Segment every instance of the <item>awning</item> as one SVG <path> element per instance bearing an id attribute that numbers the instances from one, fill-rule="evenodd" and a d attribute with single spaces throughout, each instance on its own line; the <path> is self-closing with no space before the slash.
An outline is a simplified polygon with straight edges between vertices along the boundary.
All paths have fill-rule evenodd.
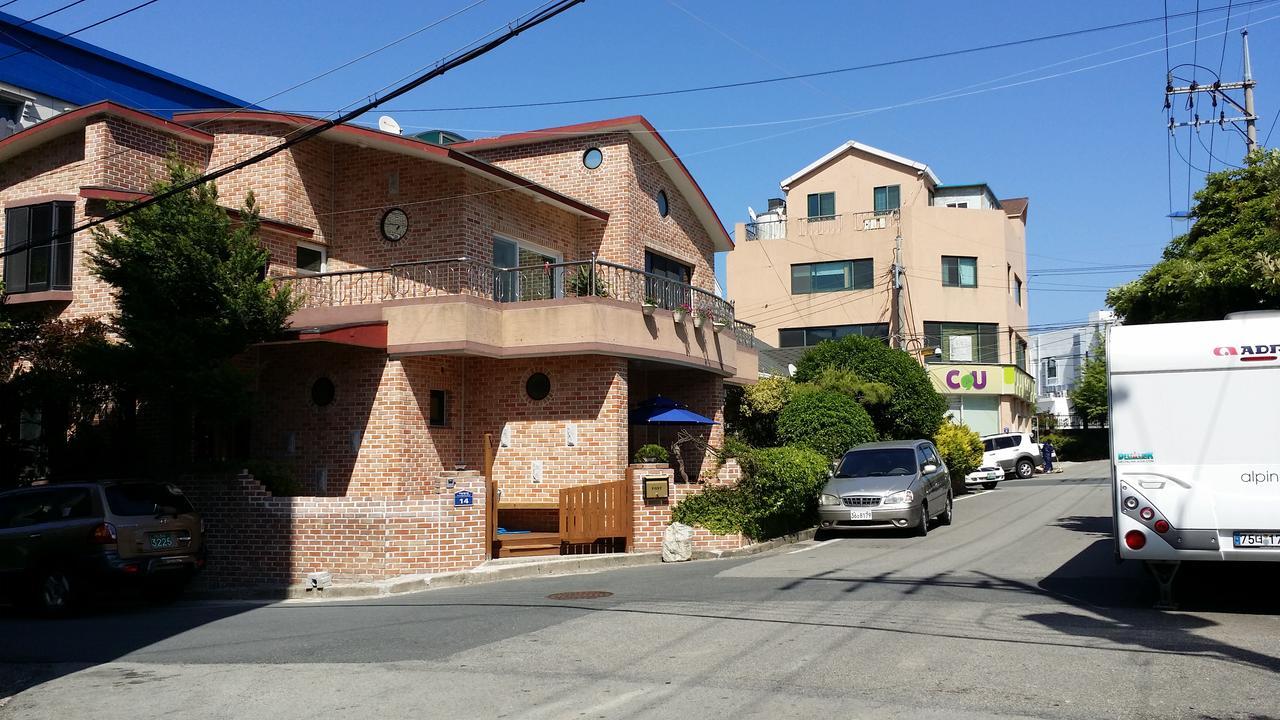
<path id="1" fill-rule="evenodd" d="M 629 422 L 633 425 L 715 425 L 716 421 L 691 411 L 684 404 L 659 396 L 643 401 L 629 413 Z"/>

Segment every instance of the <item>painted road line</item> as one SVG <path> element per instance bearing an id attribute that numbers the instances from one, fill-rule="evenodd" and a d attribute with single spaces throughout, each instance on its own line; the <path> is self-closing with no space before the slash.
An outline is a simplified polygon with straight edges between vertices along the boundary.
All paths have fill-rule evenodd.
<path id="1" fill-rule="evenodd" d="M 790 551 L 786 554 L 794 554 L 806 552 L 817 548 L 837 542 L 838 542 L 844 538 L 836 538 L 824 541 L 796 550 Z"/>
<path id="2" fill-rule="evenodd" d="M 953 502 L 958 502 L 967 499 L 984 495 L 994 491 L 986 490 L 981 491 L 968 493 L 959 497 L 953 498 Z"/>

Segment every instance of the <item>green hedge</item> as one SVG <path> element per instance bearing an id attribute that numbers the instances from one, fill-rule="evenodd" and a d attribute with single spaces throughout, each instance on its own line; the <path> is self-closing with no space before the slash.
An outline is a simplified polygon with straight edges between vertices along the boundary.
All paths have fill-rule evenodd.
<path id="1" fill-rule="evenodd" d="M 980 436 L 965 425 L 948 421 L 941 425 L 934 437 L 934 442 L 948 469 L 954 494 L 962 494 L 966 493 L 965 477 L 981 466 L 984 449 Z"/>
<path id="2" fill-rule="evenodd" d="M 700 494 L 686 497 L 673 508 L 672 517 L 674 521 L 706 528 L 716 534 L 740 533 L 757 540 L 769 539 L 811 526 L 815 518 L 817 497 L 828 476 L 828 462 L 822 455 L 810 449 L 798 447 L 756 449 L 739 458 L 744 470 L 743 480 L 735 487 L 716 486 L 707 488 Z"/>
<path id="3" fill-rule="evenodd" d="M 875 426 L 866 409 L 853 399 L 841 393 L 820 390 L 811 392 L 797 393 L 779 414 L 777 424 L 779 440 L 786 445 L 811 448 L 829 459 L 837 457 L 853 447 L 877 439 Z"/>
<path id="4" fill-rule="evenodd" d="M 868 410 L 881 439 L 916 439 L 932 437 L 942 422 L 947 410 L 946 400 L 937 392 L 924 368 L 906 352 L 890 348 L 881 340 L 858 336 L 849 336 L 841 339 L 821 342 L 800 359 L 795 376 L 797 382 L 812 382 L 825 367 L 845 368 L 852 371 L 865 381 L 883 383 L 893 388 L 888 403 L 871 405 Z"/>

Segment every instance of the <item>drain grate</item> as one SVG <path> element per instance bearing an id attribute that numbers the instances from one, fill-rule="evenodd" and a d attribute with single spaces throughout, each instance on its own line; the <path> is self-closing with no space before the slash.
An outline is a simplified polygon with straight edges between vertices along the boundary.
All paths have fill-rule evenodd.
<path id="1" fill-rule="evenodd" d="M 612 592 L 595 590 L 597 591 L 576 591 L 555 593 L 547 596 L 547 599 L 558 600 L 574 600 L 597 599 L 613 596 Z"/>

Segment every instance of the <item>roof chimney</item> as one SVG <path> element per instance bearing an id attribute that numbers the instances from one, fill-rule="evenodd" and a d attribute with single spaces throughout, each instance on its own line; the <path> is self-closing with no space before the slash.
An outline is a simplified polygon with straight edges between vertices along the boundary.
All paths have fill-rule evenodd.
<path id="1" fill-rule="evenodd" d="M 767 211 L 773 211 L 779 209 L 785 209 L 786 204 L 784 198 L 769 198 L 767 202 L 768 204 Z"/>

